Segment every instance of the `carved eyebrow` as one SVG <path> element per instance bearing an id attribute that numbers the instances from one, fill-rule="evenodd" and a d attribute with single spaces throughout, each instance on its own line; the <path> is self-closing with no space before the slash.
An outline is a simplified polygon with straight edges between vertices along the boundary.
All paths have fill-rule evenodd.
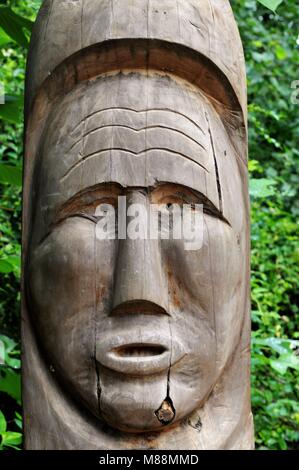
<path id="1" fill-rule="evenodd" d="M 91 207 L 97 205 L 97 200 L 99 199 L 115 197 L 119 196 L 123 194 L 125 189 L 123 186 L 118 183 L 101 183 L 83 190 L 77 193 L 61 205 L 57 212 L 55 219 L 60 219 L 72 212 L 80 212 L 81 208 Z"/>
<path id="2" fill-rule="evenodd" d="M 207 196 L 200 192 L 192 188 L 179 184 L 167 182 L 160 182 L 153 188 L 152 192 L 157 191 L 159 188 L 162 189 L 166 187 L 173 187 L 174 191 L 174 195 L 180 193 L 178 192 L 188 193 L 194 197 L 198 201 L 192 201 L 191 203 L 199 203 L 204 205 L 204 212 L 221 220 L 225 223 L 231 227 L 231 224 L 228 219 L 224 216 L 222 211 L 217 208 L 214 204 Z"/>
<path id="3" fill-rule="evenodd" d="M 200 203 L 204 205 L 204 212 L 221 220 L 230 226 L 231 226 L 230 222 L 225 218 L 223 214 L 206 195 L 190 187 L 175 183 L 164 181 L 165 182 L 159 181 L 153 186 L 148 187 L 132 186 L 124 186 L 118 183 L 113 182 L 109 183 L 101 183 L 97 185 L 79 192 L 72 197 L 60 207 L 55 218 L 54 224 L 75 213 L 84 215 L 84 208 L 89 207 L 97 207 L 99 198 L 109 200 L 109 198 L 125 195 L 130 191 L 135 190 L 139 190 L 144 191 L 151 195 L 157 192 L 167 188 L 171 191 L 173 195 L 179 195 L 182 193 L 188 197 L 188 195 L 193 197 L 195 199 L 191 203 Z"/>

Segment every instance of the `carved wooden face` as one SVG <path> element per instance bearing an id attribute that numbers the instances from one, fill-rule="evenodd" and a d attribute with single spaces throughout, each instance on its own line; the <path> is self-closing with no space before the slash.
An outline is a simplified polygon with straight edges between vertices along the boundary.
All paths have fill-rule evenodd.
<path id="1" fill-rule="evenodd" d="M 49 365 L 63 385 L 74 396 L 97 416 L 116 428 L 131 432 L 157 430 L 181 420 L 200 407 L 215 390 L 215 386 L 232 355 L 241 333 L 246 297 L 247 242 L 246 233 L 246 193 L 243 186 L 245 172 L 220 118 L 207 98 L 187 83 L 153 73 L 148 75 L 133 72 L 102 77 L 78 86 L 61 101 L 49 117 L 35 170 L 35 212 L 30 250 L 28 294 L 32 317 Z M 126 196 L 127 204 L 138 203 L 148 208 L 150 204 L 204 204 L 203 247 L 195 251 L 186 251 L 183 240 L 99 240 L 96 236 L 96 209 L 102 202 L 116 206 L 119 195 Z"/>

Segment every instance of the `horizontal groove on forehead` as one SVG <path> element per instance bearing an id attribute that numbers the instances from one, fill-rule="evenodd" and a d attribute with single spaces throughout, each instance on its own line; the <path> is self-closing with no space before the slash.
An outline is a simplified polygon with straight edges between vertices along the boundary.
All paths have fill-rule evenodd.
<path id="1" fill-rule="evenodd" d="M 101 156 L 105 152 L 129 153 L 137 157 L 154 150 L 176 154 L 194 161 L 208 171 L 208 156 L 209 144 L 207 131 L 186 115 L 169 109 L 162 109 L 150 108 L 146 110 L 137 110 L 121 107 L 114 107 L 110 109 L 100 109 L 89 114 L 81 120 L 74 128 L 70 134 L 75 136 L 66 147 L 64 154 L 67 158 L 68 168 L 63 178 L 67 177 L 73 170 L 80 167 L 88 159 Z M 86 116 L 86 112 L 81 115 Z"/>

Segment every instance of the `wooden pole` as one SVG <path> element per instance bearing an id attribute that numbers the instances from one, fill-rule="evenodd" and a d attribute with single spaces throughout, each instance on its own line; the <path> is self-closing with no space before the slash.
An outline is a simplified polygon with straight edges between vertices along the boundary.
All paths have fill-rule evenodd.
<path id="1" fill-rule="evenodd" d="M 81 0 L 75 1 L 45 0 L 34 28 L 28 60 L 26 90 L 23 231 L 22 323 L 25 449 L 253 449 L 253 429 L 250 402 L 249 231 L 247 151 L 246 83 L 244 59 L 239 33 L 228 0 Z M 147 217 L 153 205 L 163 212 L 186 205 L 202 209 L 201 244 L 199 249 L 186 249 L 186 235 L 176 239 L 134 236 L 134 211 L 140 207 L 139 226 L 147 227 Z M 119 220 L 116 239 L 100 239 L 99 232 L 103 204 L 112 213 L 108 222 Z M 128 226 L 120 228 L 121 215 L 127 211 Z"/>

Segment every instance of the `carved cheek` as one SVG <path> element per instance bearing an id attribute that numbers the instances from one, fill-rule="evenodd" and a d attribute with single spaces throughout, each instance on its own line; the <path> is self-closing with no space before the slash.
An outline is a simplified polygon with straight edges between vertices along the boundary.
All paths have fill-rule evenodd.
<path id="1" fill-rule="evenodd" d="M 240 313 L 240 303 L 244 301 L 244 296 L 240 289 L 240 283 L 244 274 L 244 259 L 241 255 L 237 238 L 233 229 L 227 224 L 216 218 L 205 215 L 204 222 L 203 247 L 196 251 L 185 251 L 183 243 L 173 243 L 164 253 L 167 264 L 169 283 L 169 294 L 171 310 L 180 328 L 186 329 L 193 338 L 192 345 L 189 341 L 191 355 L 197 352 L 203 362 L 209 362 L 213 354 L 218 354 L 222 362 L 226 361 L 233 348 L 240 333 L 242 321 Z M 210 347 L 203 347 L 206 343 Z"/>
<path id="2" fill-rule="evenodd" d="M 102 256 L 96 249 L 95 236 L 95 224 L 87 220 L 76 218 L 71 218 L 60 224 L 31 255 L 31 262 L 29 268 L 29 301 L 39 337 L 42 341 L 42 345 L 55 369 L 60 372 L 64 379 L 82 398 L 93 411 L 97 413 L 96 373 L 93 359 L 95 338 L 94 323 L 98 291 L 97 286 L 99 271 L 98 259 Z"/>
<path id="3" fill-rule="evenodd" d="M 171 278 L 170 287 L 170 296 L 172 296 L 172 304 L 178 306 L 183 304 L 192 305 L 209 318 L 213 309 L 213 297 L 217 290 L 217 286 L 227 278 L 225 274 L 227 266 L 231 259 L 231 246 L 235 239 L 233 231 L 229 226 L 222 221 L 208 215 L 204 215 L 203 234 L 203 240 L 202 245 L 199 249 L 192 251 L 185 250 L 184 242 L 168 242 L 165 252 L 169 274 Z M 230 276 L 237 271 L 234 257 L 232 265 L 234 270 L 230 267 Z M 229 296 L 229 293 L 226 289 L 225 296 Z M 233 286 L 229 285 L 229 290 L 233 290 Z"/>
<path id="4" fill-rule="evenodd" d="M 238 236 L 232 228 L 224 224 L 219 225 L 218 221 L 211 218 L 206 219 L 209 235 L 210 257 L 210 282 L 213 290 L 212 294 L 215 323 L 215 332 L 217 340 L 217 361 L 219 368 L 223 368 L 231 355 L 239 340 L 242 328 L 244 307 L 244 300 L 246 297 L 246 258 L 240 248 Z"/>

